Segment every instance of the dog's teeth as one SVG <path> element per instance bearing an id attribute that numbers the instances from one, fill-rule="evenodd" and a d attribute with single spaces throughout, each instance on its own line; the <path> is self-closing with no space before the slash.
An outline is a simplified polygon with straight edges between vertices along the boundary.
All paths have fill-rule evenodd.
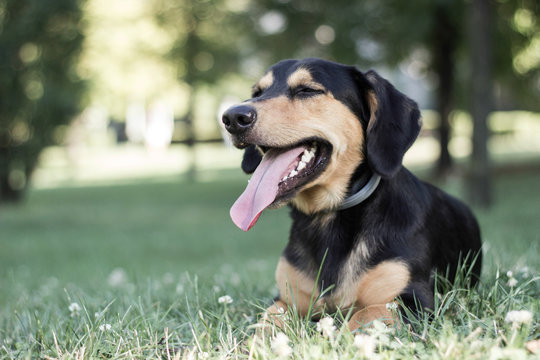
<path id="1" fill-rule="evenodd" d="M 306 166 L 306 162 L 303 161 L 299 162 L 299 163 L 297 167 L 297 171 L 299 171 L 305 168 Z"/>

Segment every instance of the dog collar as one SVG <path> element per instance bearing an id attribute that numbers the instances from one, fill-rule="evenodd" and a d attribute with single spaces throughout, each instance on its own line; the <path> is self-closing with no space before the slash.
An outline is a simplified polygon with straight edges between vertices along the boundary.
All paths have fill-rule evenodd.
<path id="1" fill-rule="evenodd" d="M 374 172 L 371 177 L 367 183 L 358 191 L 344 200 L 337 209 L 338 211 L 347 209 L 359 204 L 364 201 L 375 191 L 379 184 L 382 177 Z"/>

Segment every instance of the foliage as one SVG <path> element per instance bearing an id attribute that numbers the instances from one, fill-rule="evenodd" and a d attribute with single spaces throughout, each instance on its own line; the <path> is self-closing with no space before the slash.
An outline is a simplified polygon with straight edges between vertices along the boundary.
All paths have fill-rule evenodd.
<path id="1" fill-rule="evenodd" d="M 20 197 L 36 164 L 39 154 L 44 147 L 58 142 L 66 128 L 60 126 L 67 124 L 80 108 L 80 99 L 83 88 L 76 71 L 76 62 L 83 37 L 82 30 L 80 4 L 80 0 L 60 0 L 48 2 L 32 0 L 2 0 L 0 6 L 0 201 L 14 200 Z"/>
<path id="2" fill-rule="evenodd" d="M 417 1 L 413 4 L 397 0 L 349 2 L 344 0 L 336 0 L 331 2 L 295 0 L 289 1 L 265 0 L 251 5 L 250 14 L 254 22 L 254 52 L 260 53 L 259 58 L 267 65 L 283 58 L 310 56 L 322 56 L 342 62 L 380 68 L 386 65 L 394 66 L 401 65 L 406 72 L 416 78 L 427 80 L 437 87 L 440 75 L 436 62 L 438 57 L 446 56 L 458 71 L 455 75 L 456 86 L 460 91 L 452 95 L 461 108 L 466 107 L 468 80 L 471 74 L 468 68 L 468 1 Z M 535 52 L 540 38 L 540 6 L 536 0 L 501 0 L 494 2 L 494 23 L 492 27 L 495 49 L 495 77 L 498 86 L 500 106 L 517 106 L 535 110 L 539 109 L 537 99 L 540 89 L 538 85 L 540 78 L 540 60 Z M 273 17 L 275 23 L 284 24 L 280 27 L 264 29 L 264 22 Z M 451 48 L 439 48 L 449 35 L 452 39 Z"/>

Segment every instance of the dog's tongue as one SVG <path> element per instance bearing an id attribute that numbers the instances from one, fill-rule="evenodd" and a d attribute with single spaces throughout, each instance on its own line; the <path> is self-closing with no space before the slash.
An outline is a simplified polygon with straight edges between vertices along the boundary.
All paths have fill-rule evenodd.
<path id="1" fill-rule="evenodd" d="M 261 162 L 252 176 L 245 190 L 233 205 L 230 211 L 230 215 L 234 223 L 244 231 L 248 231 L 256 222 L 261 212 L 274 201 L 278 192 L 278 185 L 281 180 L 286 174 L 290 166 L 305 149 L 304 147 L 298 147 L 287 151 L 281 151 L 273 149 L 266 152 Z"/>

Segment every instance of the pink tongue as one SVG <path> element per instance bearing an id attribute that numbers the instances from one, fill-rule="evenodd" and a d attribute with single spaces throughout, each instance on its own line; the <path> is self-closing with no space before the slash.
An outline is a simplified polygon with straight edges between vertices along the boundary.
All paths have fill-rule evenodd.
<path id="1" fill-rule="evenodd" d="M 245 190 L 233 205 L 230 211 L 230 215 L 234 223 L 244 231 L 248 231 L 256 222 L 261 212 L 275 200 L 278 190 L 278 185 L 281 180 L 286 174 L 291 164 L 305 149 L 304 147 L 299 147 L 283 152 L 276 150 L 270 150 L 266 152 L 261 162 L 252 176 Z"/>

